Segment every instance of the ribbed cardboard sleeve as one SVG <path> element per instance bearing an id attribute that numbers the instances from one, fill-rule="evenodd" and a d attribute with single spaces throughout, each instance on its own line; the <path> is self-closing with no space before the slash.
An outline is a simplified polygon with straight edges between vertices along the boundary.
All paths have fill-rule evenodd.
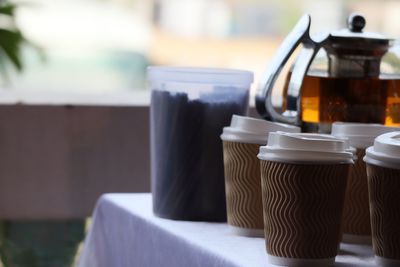
<path id="1" fill-rule="evenodd" d="M 383 258 L 398 260 L 397 266 L 400 266 L 400 169 L 391 169 L 369 164 L 367 164 L 368 181 L 370 205 L 371 214 L 372 234 L 373 248 L 376 255 Z"/>
<path id="2" fill-rule="evenodd" d="M 267 252 L 271 256 L 294 259 L 329 259 L 333 260 L 337 254 L 341 233 L 341 223 L 349 164 L 324 164 L 320 163 L 300 164 L 266 161 L 262 160 L 261 165 L 264 217 Z"/>
<path id="3" fill-rule="evenodd" d="M 239 142 L 223 141 L 224 157 L 225 185 L 228 225 L 236 227 L 251 229 L 258 229 L 263 230 L 264 226 L 263 219 L 263 214 L 261 186 L 260 162 L 257 156 L 260 145 L 258 144 L 243 143 Z"/>

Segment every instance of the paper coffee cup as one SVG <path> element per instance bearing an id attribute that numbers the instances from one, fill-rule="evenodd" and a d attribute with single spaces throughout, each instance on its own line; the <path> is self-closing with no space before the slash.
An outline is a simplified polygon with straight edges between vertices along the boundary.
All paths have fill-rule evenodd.
<path id="1" fill-rule="evenodd" d="M 230 126 L 224 128 L 221 137 L 223 141 L 225 184 L 228 223 L 234 233 L 245 236 L 264 237 L 263 209 L 262 204 L 260 174 L 260 165 L 257 156 L 260 145 L 264 145 L 267 143 L 268 133 L 272 131 L 277 131 L 300 132 L 300 128 L 294 126 L 247 117 L 233 115 Z"/>
<path id="2" fill-rule="evenodd" d="M 369 194 L 371 217 L 373 247 L 377 264 L 381 266 L 400 266 L 400 131 L 383 134 L 377 137 L 374 142 L 373 146 L 367 148 L 364 160 L 367 164 Z"/>
<path id="3" fill-rule="evenodd" d="M 284 133 L 280 132 L 269 133 L 268 145 L 261 147 L 258 157 L 261 161 L 261 170 L 264 216 L 266 243 L 269 262 L 276 265 L 293 266 L 328 266 L 332 265 L 337 254 L 341 231 L 341 219 L 349 165 L 353 162 L 351 153 L 346 151 L 348 148 L 345 141 L 329 135 Z"/>
<path id="4" fill-rule="evenodd" d="M 375 138 L 384 133 L 392 131 L 399 128 L 393 127 L 389 127 L 379 124 L 351 123 L 335 122 L 332 126 L 332 135 L 343 138 L 348 138 L 350 146 L 356 149 L 356 156 L 358 160 L 355 160 L 355 164 L 350 167 L 343 215 L 342 230 L 343 232 L 342 241 L 348 243 L 371 244 L 371 228 L 369 206 L 368 188 L 366 166 L 363 158 L 365 155 L 365 149 L 373 144 Z"/>

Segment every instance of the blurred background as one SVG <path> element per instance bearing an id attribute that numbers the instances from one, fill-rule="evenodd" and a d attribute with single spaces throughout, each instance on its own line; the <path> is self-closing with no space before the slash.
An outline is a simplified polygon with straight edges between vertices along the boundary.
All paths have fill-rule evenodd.
<path id="1" fill-rule="evenodd" d="M 344 28 L 349 14 L 356 11 L 364 15 L 367 21 L 366 30 L 380 32 L 392 38 L 400 37 L 400 1 L 393 0 L 131 0 L 0 0 L 0 103 L 13 105 L 0 105 L 1 162 L 0 175 L 3 192 L 0 196 L 2 210 L 13 214 L 24 206 L 29 216 L 32 206 L 41 219 L 65 219 L 66 215 L 60 216 L 58 210 L 81 215 L 77 223 L 74 244 L 83 241 L 84 217 L 91 213 L 96 199 L 106 188 L 109 193 L 122 184 L 130 192 L 149 192 L 149 157 L 148 106 L 151 97 L 146 87 L 146 68 L 150 65 L 171 65 L 245 69 L 255 72 L 253 92 L 262 73 L 283 39 L 304 13 L 312 14 L 312 32 L 329 31 Z M 68 244 L 70 236 L 62 223 L 50 226 L 45 223 L 32 226 L 29 221 L 27 225 L 13 224 L 7 237 L 13 241 L 32 239 L 30 246 L 36 249 L 38 245 L 30 233 L 51 237 L 46 245 L 61 250 L 56 244 L 65 245 L 58 239 L 58 233 L 66 233 Z M 1 239 L 2 225 L 0 220 L 0 258 L 6 267 L 18 265 L 6 264 Z M 49 214 L 56 216 L 46 217 L 37 212 L 43 206 L 53 208 Z M 116 107 L 104 107 L 101 102 L 96 102 L 96 97 L 101 100 L 115 98 L 110 103 Z M 38 202 L 28 202 L 22 192 L 29 192 L 29 199 L 39 198 Z M 91 98 L 97 106 L 93 108 L 85 106 Z M 58 98 L 63 107 L 53 107 Z M 30 102 L 26 106 L 18 104 L 25 103 L 28 95 Z M 43 106 L 28 106 L 35 101 Z M 65 99 L 69 95 L 74 95 L 71 102 Z M 134 189 L 124 185 L 130 182 Z M 58 250 L 51 255 L 59 257 Z M 39 254 L 46 250 L 39 247 Z M 63 266 L 51 264 L 41 266 Z M 19 192 L 16 198 L 13 192 Z"/>
<path id="2" fill-rule="evenodd" d="M 70 92 L 85 94 L 111 94 L 115 92 L 137 91 L 140 101 L 148 102 L 145 83 L 145 70 L 148 65 L 157 64 L 235 68 L 251 70 L 255 72 L 257 80 L 280 43 L 303 13 L 310 13 L 313 19 L 312 32 L 344 28 L 348 14 L 354 11 L 362 13 L 367 18 L 367 31 L 378 31 L 395 38 L 400 35 L 400 18 L 397 13 L 400 8 L 400 1 L 364 0 L 306 0 L 302 1 L 280 0 L 141 0 L 23 0 L 11 2 L 18 4 L 16 12 L 16 22 L 27 39 L 43 50 L 39 54 L 36 49 L 28 46 L 22 49 L 23 72 L 8 71 L 8 79 L 1 79 L 1 87 L 5 90 L 20 90 L 34 93 L 47 92 L 53 93 Z M 0 24 L 8 22 L 0 19 Z"/>

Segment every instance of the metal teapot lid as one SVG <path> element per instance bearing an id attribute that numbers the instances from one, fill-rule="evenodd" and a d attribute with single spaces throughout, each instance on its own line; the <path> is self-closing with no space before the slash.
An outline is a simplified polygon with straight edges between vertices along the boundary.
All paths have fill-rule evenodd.
<path id="1" fill-rule="evenodd" d="M 366 20 L 361 14 L 354 13 L 349 16 L 347 24 L 348 28 L 332 32 L 322 46 L 327 51 L 330 58 L 330 75 L 337 77 L 375 77 L 379 76 L 380 70 L 380 61 L 382 57 L 388 50 L 393 40 L 382 35 L 382 34 L 370 32 L 364 32 L 363 29 L 366 24 Z"/>
<path id="2" fill-rule="evenodd" d="M 349 16 L 347 23 L 347 28 L 331 32 L 330 34 L 329 41 L 323 46 L 329 53 L 343 55 L 358 55 L 376 57 L 380 58 L 384 54 L 386 53 L 393 40 L 393 39 L 388 38 L 381 34 L 372 32 L 364 32 L 363 30 L 366 24 L 366 20 L 361 14 L 354 13 Z"/>
<path id="3" fill-rule="evenodd" d="M 387 41 L 392 40 L 379 33 L 369 32 L 364 32 L 363 30 L 366 24 L 366 22 L 365 18 L 361 15 L 357 13 L 353 13 L 348 17 L 347 24 L 347 28 L 342 29 L 340 30 L 334 31 L 330 34 L 334 37 L 349 38 L 356 38 L 371 39 L 374 41 Z"/>

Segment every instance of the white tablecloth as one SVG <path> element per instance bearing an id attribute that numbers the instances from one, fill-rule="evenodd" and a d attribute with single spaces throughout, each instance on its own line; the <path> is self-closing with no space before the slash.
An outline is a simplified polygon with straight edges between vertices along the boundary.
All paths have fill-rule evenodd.
<path id="1" fill-rule="evenodd" d="M 221 223 L 193 222 L 176 221 L 158 218 L 152 214 L 151 194 L 107 194 L 102 196 L 98 202 L 95 210 L 91 229 L 86 239 L 80 262 L 78 267 L 103 267 L 148 266 L 205 266 L 209 267 L 216 266 L 271 266 L 267 261 L 264 239 L 260 238 L 248 238 L 234 235 L 227 224 Z M 371 246 L 364 246 L 341 244 L 340 252 L 336 259 L 336 266 L 375 266 Z"/>

